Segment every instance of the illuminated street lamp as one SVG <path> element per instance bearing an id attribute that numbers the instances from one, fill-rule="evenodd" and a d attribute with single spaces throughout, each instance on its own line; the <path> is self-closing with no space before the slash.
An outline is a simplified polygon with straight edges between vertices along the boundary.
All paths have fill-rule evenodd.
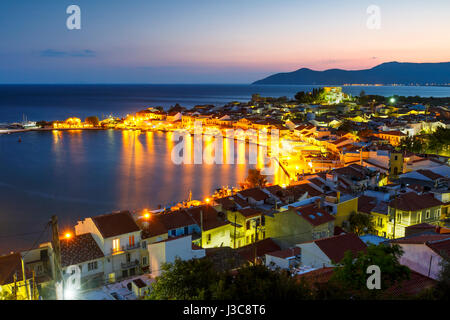
<path id="1" fill-rule="evenodd" d="M 390 103 L 393 104 L 397 101 L 396 100 L 393 96 L 391 99 L 390 97 Z"/>
<path id="2" fill-rule="evenodd" d="M 68 239 L 72 238 L 72 234 L 70 232 L 66 232 L 64 235 L 65 240 L 66 239 Z"/>

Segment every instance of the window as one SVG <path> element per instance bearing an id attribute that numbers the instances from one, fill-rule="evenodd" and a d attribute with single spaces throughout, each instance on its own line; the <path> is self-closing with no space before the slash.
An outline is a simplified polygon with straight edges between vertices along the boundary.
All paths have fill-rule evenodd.
<path id="1" fill-rule="evenodd" d="M 142 260 L 142 264 L 145 266 L 148 264 L 147 257 L 143 257 Z"/>
<path id="2" fill-rule="evenodd" d="M 142 248 L 145 249 L 147 248 L 147 243 L 148 242 L 144 241 L 142 243 Z"/>
<path id="3" fill-rule="evenodd" d="M 90 271 L 98 269 L 98 262 L 96 261 L 92 261 L 94 262 L 89 262 L 88 265 L 88 271 Z"/>
<path id="4" fill-rule="evenodd" d="M 127 253 L 126 256 L 126 262 L 130 263 L 129 262 L 131 261 L 131 257 L 130 253 Z"/>
<path id="5" fill-rule="evenodd" d="M 265 217 L 263 214 L 261 217 L 261 225 L 264 226 L 265 226 Z"/>
<path id="6" fill-rule="evenodd" d="M 397 220 L 399 223 L 402 219 L 402 213 L 397 213 Z"/>
<path id="7" fill-rule="evenodd" d="M 247 220 L 246 223 L 246 230 L 249 230 L 250 228 L 250 220 Z"/>
<path id="8" fill-rule="evenodd" d="M 430 217 L 430 210 L 427 210 L 426 213 L 426 218 L 429 219 Z"/>
<path id="9" fill-rule="evenodd" d="M 176 230 L 171 230 L 171 235 L 172 237 L 176 236 Z"/>
<path id="10" fill-rule="evenodd" d="M 437 209 L 436 211 L 435 209 L 435 217 L 438 218 L 440 217 L 441 213 L 441 209 Z"/>
<path id="11" fill-rule="evenodd" d="M 130 247 L 134 247 L 135 243 L 135 239 L 133 234 L 132 236 L 129 236 L 129 245 Z"/>
<path id="12" fill-rule="evenodd" d="M 187 235 L 188 233 L 188 227 L 186 227 L 188 226 L 184 227 L 184 235 Z"/>
<path id="13" fill-rule="evenodd" d="M 113 242 L 113 252 L 117 252 L 120 251 L 120 239 L 114 239 Z"/>
<path id="14" fill-rule="evenodd" d="M 207 243 L 210 243 L 211 239 L 211 233 L 207 234 Z"/>

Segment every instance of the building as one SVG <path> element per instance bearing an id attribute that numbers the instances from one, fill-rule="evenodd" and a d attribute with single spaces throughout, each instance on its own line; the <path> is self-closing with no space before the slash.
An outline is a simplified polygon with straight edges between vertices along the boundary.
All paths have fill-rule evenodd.
<path id="1" fill-rule="evenodd" d="M 430 278 L 437 280 L 441 269 L 440 263 L 445 256 L 450 256 L 450 234 L 416 234 L 407 238 L 391 240 L 391 242 L 399 245 L 403 249 L 404 253 L 400 258 L 400 263 L 407 266 L 412 270 Z"/>
<path id="2" fill-rule="evenodd" d="M 268 253 L 265 256 L 265 263 L 267 267 L 272 268 L 291 269 L 300 266 L 301 262 L 301 250 L 298 246 L 293 248 L 289 248 L 284 250 L 280 250 Z"/>
<path id="3" fill-rule="evenodd" d="M 355 254 L 366 249 L 367 247 L 361 239 L 354 234 L 349 233 L 317 240 L 310 242 L 302 243 L 297 245 L 301 250 L 301 261 L 303 266 L 316 267 L 330 267 L 339 262 L 343 259 L 346 252 L 350 251 Z"/>
<path id="4" fill-rule="evenodd" d="M 201 258 L 205 256 L 205 250 L 197 246 L 192 244 L 192 238 L 192 235 L 182 236 L 174 237 L 148 244 L 149 260 L 151 274 L 155 277 L 161 275 L 163 263 L 173 263 L 178 258 L 182 260 L 190 260 L 196 258 Z"/>
<path id="5" fill-rule="evenodd" d="M 125 211 L 121 212 L 117 212 L 84 219 L 83 221 L 79 221 L 75 227 L 75 235 L 80 235 L 90 233 L 105 256 L 103 267 L 105 280 L 112 282 L 142 273 L 142 269 L 140 252 L 141 246 L 141 230 L 138 226 L 129 212 Z"/>
<path id="6" fill-rule="evenodd" d="M 441 210 L 443 203 L 435 198 L 432 194 L 422 194 L 420 195 L 414 192 L 408 192 L 399 195 L 389 202 L 388 210 L 389 214 L 389 221 L 387 227 L 387 238 L 400 238 L 405 236 L 405 228 L 416 224 L 427 223 L 438 226 L 441 215 Z"/>
<path id="7" fill-rule="evenodd" d="M 0 295 L 11 296 L 18 300 L 31 300 L 32 294 L 34 291 L 34 297 L 36 297 L 37 290 L 33 291 L 32 274 L 27 268 L 26 270 L 20 253 L 13 253 L 8 255 L 0 256 Z"/>
<path id="8" fill-rule="evenodd" d="M 296 203 L 281 207 L 279 211 L 274 213 L 266 218 L 266 233 L 268 238 L 271 238 L 283 248 L 287 248 L 299 243 L 332 236 L 334 232 L 334 222 L 335 218 L 320 204 L 320 198 L 314 197 Z"/>
<path id="9" fill-rule="evenodd" d="M 69 238 L 64 238 L 60 239 L 61 260 L 61 268 L 66 278 L 75 272 L 74 268 L 77 267 L 80 273 L 80 280 L 81 290 L 98 287 L 105 283 L 105 277 L 104 273 L 105 267 L 105 256 L 104 254 L 91 233 L 84 233 L 86 234 L 75 235 Z"/>

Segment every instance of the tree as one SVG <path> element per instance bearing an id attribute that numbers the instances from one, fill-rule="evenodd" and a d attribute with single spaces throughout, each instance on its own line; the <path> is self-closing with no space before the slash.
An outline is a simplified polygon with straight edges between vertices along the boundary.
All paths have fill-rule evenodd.
<path id="1" fill-rule="evenodd" d="M 157 277 L 152 286 L 148 299 L 164 300 L 184 300 L 211 299 L 212 295 L 210 289 L 211 284 L 218 282 L 220 273 L 216 272 L 211 261 L 207 259 L 195 259 L 184 261 L 178 258 L 172 263 L 163 264 L 161 276 Z"/>
<path id="2" fill-rule="evenodd" d="M 246 188 L 263 187 L 267 184 L 267 181 L 266 176 L 261 174 L 261 170 L 257 169 L 249 169 L 248 171 L 248 175 L 244 184 Z"/>
<path id="3" fill-rule="evenodd" d="M 438 282 L 436 286 L 433 291 L 433 295 L 435 299 L 442 300 L 450 300 L 450 256 L 444 253 L 443 258 L 440 264 L 441 269 L 438 278 Z"/>
<path id="4" fill-rule="evenodd" d="M 373 233 L 375 230 L 372 219 L 369 215 L 362 213 L 351 212 L 349 219 L 349 232 L 354 233 L 359 236 L 362 235 L 369 233 Z"/>
<path id="5" fill-rule="evenodd" d="M 94 126 L 95 127 L 99 125 L 99 121 L 100 122 L 98 117 L 96 116 L 90 116 L 85 119 L 85 122 Z"/>
<path id="6" fill-rule="evenodd" d="M 399 259 L 404 252 L 398 244 L 388 245 L 381 244 L 377 245 L 370 244 L 365 251 L 360 251 L 356 256 L 350 251 L 346 252 L 344 258 L 338 263 L 332 276 L 331 281 L 341 286 L 349 297 L 365 299 L 368 298 L 372 299 L 378 297 L 386 297 L 386 290 L 394 285 L 398 284 L 410 277 L 410 269 L 400 264 Z M 368 267 L 373 265 L 378 266 L 381 272 L 380 277 L 381 290 L 374 289 L 370 290 L 367 286 L 367 281 L 369 274 L 367 273 Z"/>
<path id="7" fill-rule="evenodd" d="M 237 274 L 233 275 L 227 272 L 223 274 L 219 282 L 214 285 L 213 294 L 213 299 L 224 300 L 284 300 L 303 299 L 309 296 L 310 292 L 306 286 L 298 282 L 287 270 L 271 270 L 263 265 L 256 265 L 254 266 L 245 266 L 237 270 Z"/>

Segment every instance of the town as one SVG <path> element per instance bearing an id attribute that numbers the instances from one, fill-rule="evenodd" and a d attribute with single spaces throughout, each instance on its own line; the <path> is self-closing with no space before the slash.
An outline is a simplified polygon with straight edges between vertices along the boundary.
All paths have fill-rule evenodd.
<path id="1" fill-rule="evenodd" d="M 180 264 L 206 260 L 213 269 L 237 274 L 249 266 L 266 268 L 267 272 L 287 272 L 296 283 L 307 283 L 316 294 L 344 272 L 343 266 L 352 265 L 352 256 L 362 260 L 380 255 L 393 256 L 396 267 L 409 276 L 385 283 L 382 298 L 401 297 L 411 299 L 449 283 L 442 275 L 449 265 L 450 245 L 450 148 L 450 98 L 388 97 L 361 94 L 355 97 L 344 93 L 340 87 L 322 87 L 309 92 L 298 92 L 292 101 L 286 97 L 272 98 L 254 94 L 249 102 L 232 102 L 223 106 L 199 105 L 189 109 L 176 104 L 166 111 L 161 107 L 151 107 L 123 118 L 90 116 L 84 120 L 74 117 L 61 121 L 15 124 L 0 132 L 9 133 L 37 130 L 122 130 L 175 132 L 179 129 L 194 135 L 194 123 L 201 123 L 204 128 L 224 133 L 231 129 L 254 130 L 279 133 L 279 153 L 276 160 L 284 176 L 270 183 L 260 169 L 250 169 L 246 180 L 236 187 L 219 189 L 205 199 L 184 201 L 175 206 L 113 212 L 87 218 L 67 230 L 59 230 L 56 215 L 49 223 L 53 241 L 38 244 L 30 250 L 0 256 L 0 296 L 12 299 L 75 299 L 116 300 L 162 298 L 199 298 L 191 296 L 161 293 L 166 273 L 173 272 Z"/>

